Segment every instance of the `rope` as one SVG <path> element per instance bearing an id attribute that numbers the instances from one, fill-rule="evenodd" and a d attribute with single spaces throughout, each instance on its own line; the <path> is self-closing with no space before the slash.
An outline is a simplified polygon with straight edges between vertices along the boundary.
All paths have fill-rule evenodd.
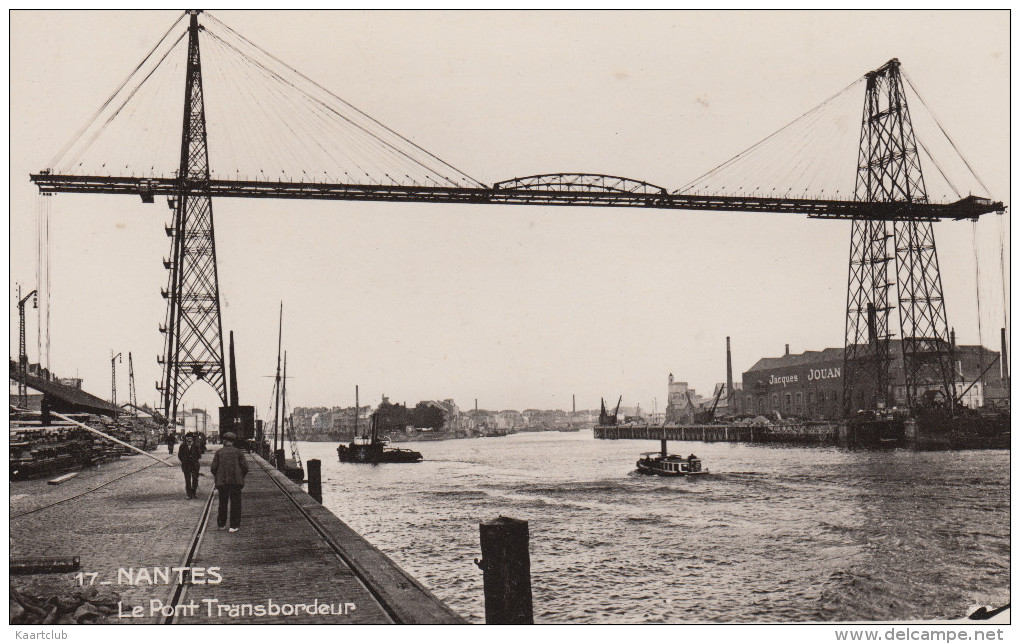
<path id="1" fill-rule="evenodd" d="M 901 70 L 901 74 L 914 93 L 920 100 L 922 104 L 935 122 L 946 139 L 985 192 L 985 196 L 990 198 L 992 196 L 991 192 L 971 166 L 967 159 L 958 148 L 946 131 L 934 113 L 911 81 L 908 75 Z"/>
<path id="2" fill-rule="evenodd" d="M 97 110 L 50 162 L 47 167 L 52 168 L 56 167 L 58 162 L 70 149 L 105 109 L 121 91 L 164 41 L 166 38 L 188 12 L 182 12 L 140 63 L 128 74 L 118 87 Z"/>
<path id="3" fill-rule="evenodd" d="M 1007 283 L 1007 277 L 1009 274 L 1006 269 L 1005 254 L 1005 227 L 1004 223 L 1005 217 L 999 218 L 999 238 L 1000 260 L 1000 280 L 1002 287 L 1003 321 L 1003 326 L 1007 331 L 1007 337 L 1009 333 L 1009 307 Z"/>
<path id="4" fill-rule="evenodd" d="M 980 255 L 978 247 L 977 228 L 978 221 L 972 221 L 972 239 L 973 251 L 975 262 L 975 289 L 977 312 L 977 318 L 979 347 L 983 347 L 979 352 L 979 367 L 984 345 L 983 340 L 981 305 L 981 284 Z"/>
<path id="5" fill-rule="evenodd" d="M 51 203 L 49 195 L 43 195 L 44 208 L 45 238 L 45 301 L 46 321 L 45 328 L 46 338 L 45 342 L 46 354 L 46 368 L 52 372 L 52 364 L 50 360 L 51 336 L 51 269 L 52 263 L 50 249 Z"/>
<path id="6" fill-rule="evenodd" d="M 478 187 L 486 187 L 482 183 L 456 167 L 424 149 L 412 141 L 406 138 L 337 95 L 309 78 L 297 70 L 282 61 L 257 45 L 253 43 L 211 14 L 204 14 L 251 47 L 260 52 L 310 84 L 337 100 L 356 112 L 413 147 L 459 173 L 466 179 L 474 183 Z"/>
<path id="7" fill-rule="evenodd" d="M 206 33 L 219 40 L 226 46 L 232 49 L 246 61 L 254 66 L 271 80 L 288 86 L 314 102 L 314 107 L 326 110 L 345 121 L 365 134 L 375 143 L 383 147 L 384 151 L 405 157 L 415 165 L 411 167 L 419 166 L 442 177 L 441 173 L 375 134 L 366 128 L 309 93 L 282 76 L 245 53 L 232 44 L 222 39 L 218 35 L 207 29 Z M 379 170 L 388 178 L 395 183 L 383 166 L 379 166 Z M 263 112 L 262 101 L 256 100 Z M 432 155 L 428 155 L 444 163 L 446 163 Z M 366 172 L 366 176 L 372 178 L 370 174 Z M 266 180 L 271 178 L 266 174 Z M 279 89 L 275 91 L 279 96 Z M 448 179 L 452 183 L 457 184 L 452 180 Z"/>
<path id="8" fill-rule="evenodd" d="M 37 198 L 36 203 L 36 222 L 37 228 L 36 232 L 37 240 L 36 275 L 35 283 L 37 292 L 43 288 L 42 279 L 43 253 L 42 222 L 43 214 L 43 200 L 45 197 L 40 193 Z M 37 314 L 37 352 L 36 354 L 41 366 L 42 360 L 42 320 L 43 308 L 45 305 L 45 300 L 40 293 L 37 301 L 42 301 L 43 306 L 36 308 Z"/>
<path id="9" fill-rule="evenodd" d="M 188 33 L 184 31 L 163 55 L 153 68 L 142 80 L 128 95 L 99 128 L 92 135 L 75 157 L 69 160 L 71 165 L 76 161 L 80 159 L 96 140 L 107 128 L 116 116 L 120 114 L 125 107 L 132 99 L 142 87 L 152 76 Z"/>
<path id="10" fill-rule="evenodd" d="M 676 191 L 675 194 L 682 194 L 696 184 L 747 155 L 773 139 L 810 115 L 815 115 L 826 106 L 862 81 L 863 77 L 857 79 L 816 106 L 794 119 L 778 130 L 760 140 L 748 148 L 713 168 Z"/>

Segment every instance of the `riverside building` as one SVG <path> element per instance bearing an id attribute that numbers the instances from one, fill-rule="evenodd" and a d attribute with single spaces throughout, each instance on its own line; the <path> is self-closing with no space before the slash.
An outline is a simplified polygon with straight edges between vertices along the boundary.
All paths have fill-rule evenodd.
<path id="1" fill-rule="evenodd" d="M 791 354 L 787 345 L 783 356 L 760 358 L 742 377 L 742 390 L 734 392 L 738 398 L 737 410 L 741 413 L 767 415 L 777 412 L 784 417 L 821 420 L 842 418 L 843 412 L 843 388 L 844 348 L 834 348 Z M 954 351 L 956 371 L 956 392 L 965 406 L 975 409 L 999 405 L 1008 400 L 1005 373 L 998 360 L 999 353 L 981 346 L 957 345 Z M 905 406 L 906 394 L 903 379 L 903 359 L 900 341 L 891 339 L 889 346 L 893 405 Z"/>

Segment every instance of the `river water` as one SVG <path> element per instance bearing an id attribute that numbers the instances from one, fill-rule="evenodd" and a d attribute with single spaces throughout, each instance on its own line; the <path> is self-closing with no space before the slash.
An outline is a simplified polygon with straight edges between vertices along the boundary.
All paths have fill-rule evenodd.
<path id="1" fill-rule="evenodd" d="M 338 463 L 333 443 L 299 443 L 302 458 L 321 458 L 324 504 L 471 622 L 484 622 L 482 574 L 472 561 L 480 556 L 478 522 L 501 514 L 529 521 L 535 618 L 537 623 L 670 623 L 935 620 L 961 617 L 974 605 L 1009 603 L 1009 451 L 854 451 L 832 448 L 788 448 L 726 443 L 670 442 L 671 453 L 698 454 L 712 474 L 696 479 L 644 477 L 633 472 L 639 453 L 658 449 L 658 442 L 593 440 L 591 429 L 575 433 L 548 432 L 399 445 L 421 451 L 427 460 L 419 464 L 354 465 Z"/>

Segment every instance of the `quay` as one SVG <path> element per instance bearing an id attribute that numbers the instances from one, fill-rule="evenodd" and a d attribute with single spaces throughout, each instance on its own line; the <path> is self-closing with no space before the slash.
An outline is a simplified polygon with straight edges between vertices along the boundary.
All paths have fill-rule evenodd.
<path id="1" fill-rule="evenodd" d="M 825 445 L 837 445 L 846 435 L 846 424 L 839 422 L 809 422 L 776 426 L 724 425 L 632 425 L 598 426 L 594 427 L 594 438 L 607 440 L 626 439 L 663 439 L 685 441 L 718 442 L 779 443 Z"/>
<path id="2" fill-rule="evenodd" d="M 44 478 L 12 482 L 10 500 L 11 560 L 80 559 L 79 571 L 11 576 L 11 585 L 23 597 L 78 606 L 74 614 L 64 613 L 52 623 L 308 624 L 450 624 L 467 623 L 421 584 L 259 456 L 248 453 L 250 471 L 244 484 L 241 529 L 234 534 L 216 528 L 217 501 L 208 467 L 213 455 L 212 449 L 203 456 L 198 499 L 185 499 L 184 481 L 175 455 L 153 451 L 165 464 L 136 455 L 91 468 L 59 485 L 48 485 Z"/>
<path id="3" fill-rule="evenodd" d="M 1010 449 L 1009 414 L 995 417 L 962 417 L 953 421 L 925 422 L 910 418 L 894 420 L 880 420 L 849 422 L 842 420 L 818 421 L 763 425 L 714 424 L 689 425 L 603 425 L 594 427 L 594 438 L 606 440 L 631 439 L 747 443 L 762 443 L 782 445 L 859 447 L 899 447 L 923 450 Z"/>

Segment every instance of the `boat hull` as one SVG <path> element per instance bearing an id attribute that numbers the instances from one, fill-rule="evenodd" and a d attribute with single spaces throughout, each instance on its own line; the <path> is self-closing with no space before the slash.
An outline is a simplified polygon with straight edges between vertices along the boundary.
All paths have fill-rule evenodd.
<path id="1" fill-rule="evenodd" d="M 681 471 L 668 471 L 644 465 L 643 466 L 639 460 L 637 467 L 637 471 L 641 474 L 668 477 L 685 477 L 690 476 L 695 477 L 705 475 L 709 473 L 709 471 L 705 470 L 697 472 Z"/>
<path id="2" fill-rule="evenodd" d="M 420 453 L 412 450 L 399 448 L 386 448 L 384 443 L 360 444 L 346 444 L 338 445 L 337 451 L 340 462 L 355 463 L 415 463 L 420 462 L 424 459 Z"/>
<path id="3" fill-rule="evenodd" d="M 638 460 L 636 464 L 638 473 L 648 475 L 670 477 L 701 476 L 709 472 L 702 469 L 701 461 L 695 457 L 685 458 L 678 456 L 647 456 Z"/>

